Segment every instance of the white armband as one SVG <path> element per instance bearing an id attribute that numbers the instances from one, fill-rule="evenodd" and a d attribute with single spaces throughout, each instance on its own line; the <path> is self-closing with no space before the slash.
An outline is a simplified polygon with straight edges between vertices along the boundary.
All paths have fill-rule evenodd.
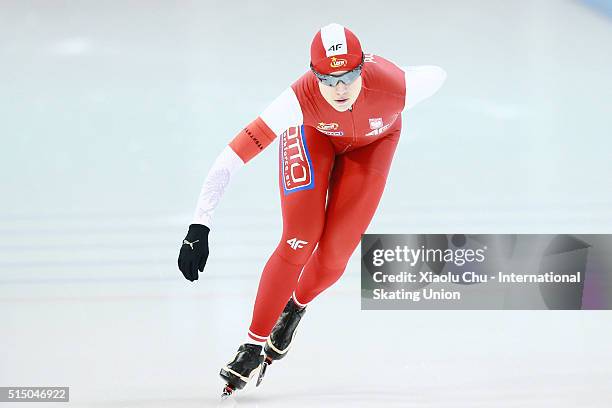
<path id="1" fill-rule="evenodd" d="M 405 72 L 406 86 L 406 93 L 405 110 L 410 109 L 422 101 L 430 97 L 439 90 L 446 79 L 447 75 L 445 70 L 437 66 L 410 66 L 401 68 Z"/>
<path id="2" fill-rule="evenodd" d="M 279 136 L 290 127 L 302 125 L 303 121 L 303 115 L 299 101 L 292 88 L 289 87 L 278 97 L 261 113 L 260 117 L 270 128 L 276 136 Z"/>

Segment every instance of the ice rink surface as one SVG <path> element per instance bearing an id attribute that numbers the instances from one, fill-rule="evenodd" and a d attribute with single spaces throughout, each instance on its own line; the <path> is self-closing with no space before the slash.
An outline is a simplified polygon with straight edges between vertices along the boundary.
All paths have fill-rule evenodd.
<path id="1" fill-rule="evenodd" d="M 404 65 L 442 65 L 449 75 L 440 93 L 404 116 L 404 130 L 382 201 L 368 233 L 612 233 L 612 140 L 610 136 L 612 18 L 578 1 L 522 1 L 344 2 L 266 3 L 176 2 L 3 2 L 0 7 L 0 119 L 2 190 L 0 208 L 0 386 L 71 386 L 70 407 L 216 407 L 223 384 L 217 374 L 246 336 L 260 271 L 279 240 L 281 229 L 274 146 L 246 166 L 232 182 L 216 214 L 211 237 L 211 254 L 205 273 L 195 285 L 185 281 L 176 266 L 176 257 L 207 169 L 228 141 L 307 68 L 310 39 L 319 27 L 335 20 L 356 31 L 366 49 Z M 261 387 L 243 392 L 219 406 L 256 407 L 610 407 L 612 395 L 612 316 L 609 312 L 497 311 L 360 311 L 358 250 L 340 281 L 310 305 L 289 357 L 272 365 Z"/>

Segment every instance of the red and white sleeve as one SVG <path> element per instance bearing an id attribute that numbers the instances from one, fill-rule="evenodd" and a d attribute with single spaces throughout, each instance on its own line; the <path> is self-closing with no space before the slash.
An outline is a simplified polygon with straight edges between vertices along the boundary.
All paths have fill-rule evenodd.
<path id="1" fill-rule="evenodd" d="M 213 214 L 221 199 L 235 172 L 269 145 L 279 135 L 290 127 L 301 125 L 303 120 L 303 114 L 298 100 L 292 88 L 288 88 L 278 97 L 262 112 L 260 116 L 250 123 L 240 132 L 230 142 L 216 159 L 203 184 L 194 215 L 192 223 L 205 225 L 211 227 Z"/>

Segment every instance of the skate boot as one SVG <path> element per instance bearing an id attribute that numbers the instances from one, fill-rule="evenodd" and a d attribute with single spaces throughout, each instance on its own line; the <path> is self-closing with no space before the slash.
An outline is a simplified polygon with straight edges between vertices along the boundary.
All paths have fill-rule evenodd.
<path id="1" fill-rule="evenodd" d="M 273 360 L 279 360 L 285 357 L 290 348 L 293 339 L 296 333 L 297 327 L 307 308 L 298 306 L 291 298 L 285 307 L 266 342 L 264 349 L 266 356 Z"/>
<path id="2" fill-rule="evenodd" d="M 300 308 L 291 298 L 280 315 L 264 347 L 265 357 L 256 385 L 259 386 L 262 381 L 268 367 L 275 360 L 279 360 L 286 356 L 296 332 L 297 327 L 306 310 L 306 307 Z"/>
<path id="3" fill-rule="evenodd" d="M 221 378 L 227 382 L 222 393 L 222 398 L 226 398 L 230 395 L 237 389 L 243 389 L 252 376 L 256 373 L 257 368 L 259 368 L 265 357 L 261 354 L 263 346 L 247 343 L 240 346 L 234 359 L 221 369 L 220 374 Z"/>

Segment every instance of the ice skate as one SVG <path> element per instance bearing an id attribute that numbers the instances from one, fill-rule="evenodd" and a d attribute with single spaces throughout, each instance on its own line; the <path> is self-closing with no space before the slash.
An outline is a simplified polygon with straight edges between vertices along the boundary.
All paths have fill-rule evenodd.
<path id="1" fill-rule="evenodd" d="M 273 361 L 281 359 L 285 357 L 289 350 L 297 330 L 297 327 L 307 308 L 298 306 L 291 298 L 285 307 L 266 342 L 264 347 L 265 357 L 256 385 L 260 384 L 266 372 L 267 366 L 271 365 Z"/>
<path id="2" fill-rule="evenodd" d="M 279 360 L 285 357 L 290 348 L 299 323 L 307 308 L 298 306 L 292 297 L 285 307 L 266 342 L 264 349 L 266 356 L 272 360 Z"/>
<path id="3" fill-rule="evenodd" d="M 247 383 L 256 372 L 261 365 L 264 359 L 262 352 L 262 346 L 247 343 L 240 346 L 234 359 L 221 369 L 220 376 L 226 383 L 221 396 L 224 399 L 232 395 L 234 391 L 243 389 Z"/>

